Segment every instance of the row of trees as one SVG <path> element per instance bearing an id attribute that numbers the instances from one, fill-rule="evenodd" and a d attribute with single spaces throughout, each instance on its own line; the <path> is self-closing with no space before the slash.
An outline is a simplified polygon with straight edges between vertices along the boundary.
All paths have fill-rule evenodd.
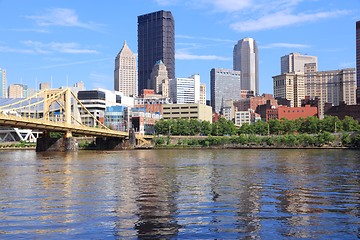
<path id="1" fill-rule="evenodd" d="M 235 136 L 228 137 L 220 136 L 209 136 L 205 138 L 191 138 L 179 139 L 176 144 L 179 146 L 197 146 L 201 147 L 218 146 L 220 145 L 232 147 L 232 146 L 243 147 L 255 146 L 256 147 L 320 147 L 324 145 L 329 145 L 339 147 L 360 147 L 360 135 L 354 136 L 352 137 L 350 134 L 346 133 L 336 136 L 328 132 L 322 132 L 324 133 L 312 134 L 297 134 L 275 135 L 271 136 L 249 135 L 242 134 Z M 154 139 L 155 145 L 171 145 L 168 137 L 159 137 Z"/>
<path id="2" fill-rule="evenodd" d="M 344 131 L 346 132 L 359 131 L 360 127 L 359 122 L 351 117 L 347 116 L 342 120 L 335 116 L 327 116 L 321 120 L 315 117 L 300 118 L 295 120 L 289 120 L 285 119 L 277 120 L 277 119 L 267 121 L 269 122 L 259 121 L 251 125 L 247 124 L 242 125 L 240 128 L 236 127 L 232 121 L 222 118 L 218 121 L 212 124 L 207 121 L 201 121 L 194 119 L 184 119 L 168 120 L 160 119 L 155 125 L 156 134 L 168 135 L 193 136 L 195 135 L 216 136 L 248 134 L 267 135 L 280 135 L 298 133 L 316 134 L 326 132 L 340 132 Z"/>

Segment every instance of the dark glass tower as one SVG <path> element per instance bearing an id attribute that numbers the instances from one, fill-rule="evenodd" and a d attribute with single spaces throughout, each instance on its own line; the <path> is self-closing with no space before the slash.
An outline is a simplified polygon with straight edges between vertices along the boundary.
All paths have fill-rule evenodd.
<path id="1" fill-rule="evenodd" d="M 167 69 L 169 79 L 175 79 L 175 44 L 174 23 L 174 19 L 170 11 L 159 11 L 139 16 L 138 17 L 138 86 L 139 96 L 143 89 L 153 89 L 150 85 L 150 74 L 156 62 L 162 60 Z"/>
<path id="2" fill-rule="evenodd" d="M 356 92 L 357 96 L 357 103 L 360 104 L 360 21 L 357 21 L 356 24 L 356 72 L 357 90 Z"/>

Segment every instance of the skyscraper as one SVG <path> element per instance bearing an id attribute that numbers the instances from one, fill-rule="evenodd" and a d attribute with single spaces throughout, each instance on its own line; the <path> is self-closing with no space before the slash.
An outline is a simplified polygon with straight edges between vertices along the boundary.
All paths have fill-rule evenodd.
<path id="1" fill-rule="evenodd" d="M 136 66 L 136 57 L 134 53 L 130 50 L 125 40 L 122 48 L 116 57 L 115 61 L 114 80 L 114 90 L 122 92 L 126 96 L 136 96 L 138 93 L 137 69 Z"/>
<path id="2" fill-rule="evenodd" d="M 220 110 L 224 101 L 229 100 L 240 100 L 240 90 L 241 76 L 241 72 L 236 70 L 217 68 L 213 68 L 210 72 L 211 96 L 211 103 L 213 112 L 220 113 Z"/>
<path id="3" fill-rule="evenodd" d="M 316 56 L 303 55 L 299 53 L 295 52 L 281 57 L 281 74 L 286 73 L 306 72 L 305 69 L 305 64 L 309 64 L 310 63 L 314 64 L 315 68 L 312 70 L 317 71 L 318 61 Z"/>
<path id="4" fill-rule="evenodd" d="M 357 90 L 356 94 L 357 98 L 357 103 L 360 104 L 360 21 L 357 21 L 356 24 L 356 74 Z"/>
<path id="5" fill-rule="evenodd" d="M 206 84 L 204 83 L 200 83 L 200 104 L 206 105 Z"/>
<path id="6" fill-rule="evenodd" d="M 151 88 L 155 90 L 153 91 L 157 94 L 162 94 L 162 96 L 166 97 L 170 97 L 169 88 L 169 83 L 168 72 L 164 63 L 160 60 L 158 61 L 157 61 L 153 68 L 151 73 L 150 80 Z"/>
<path id="7" fill-rule="evenodd" d="M 6 70 L 1 68 L 0 69 L 0 98 L 6 98 Z"/>
<path id="8" fill-rule="evenodd" d="M 174 20 L 171 11 L 160 11 L 138 16 L 138 77 L 138 86 L 139 96 L 143 89 L 154 89 L 150 84 L 150 75 L 154 65 L 158 60 L 162 60 L 166 66 L 168 73 L 168 79 L 175 79 L 175 45 Z"/>
<path id="9" fill-rule="evenodd" d="M 249 90 L 253 91 L 255 95 L 259 95 L 259 91 L 258 56 L 258 50 L 257 45 L 255 40 L 251 38 L 244 38 L 237 43 L 234 47 L 233 54 L 233 69 L 241 72 L 241 90 Z"/>
<path id="10" fill-rule="evenodd" d="M 9 84 L 8 91 L 8 97 L 11 98 L 23 98 L 24 96 L 24 86 L 21 84 L 11 84 L 10 86 Z"/>
<path id="11" fill-rule="evenodd" d="M 171 97 L 174 103 L 180 104 L 189 103 L 199 103 L 200 101 L 200 75 L 196 74 L 195 74 L 188 78 L 177 78 L 170 81 L 170 87 Z"/>

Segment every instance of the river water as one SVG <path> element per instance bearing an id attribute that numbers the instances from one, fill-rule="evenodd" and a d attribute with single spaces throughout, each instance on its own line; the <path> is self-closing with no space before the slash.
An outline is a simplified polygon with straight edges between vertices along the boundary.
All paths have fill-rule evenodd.
<path id="1" fill-rule="evenodd" d="M 360 238 L 360 151 L 350 150 L 237 150 L 221 149 L 219 150 L 146 150 L 109 152 L 83 151 L 76 153 L 35 153 L 35 151 L 0 151 L 0 239 L 217 239 L 351 239 Z"/>

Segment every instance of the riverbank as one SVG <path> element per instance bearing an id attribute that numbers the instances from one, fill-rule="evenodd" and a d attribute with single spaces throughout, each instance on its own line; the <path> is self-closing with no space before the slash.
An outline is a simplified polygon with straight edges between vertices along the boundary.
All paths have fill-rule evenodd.
<path id="1" fill-rule="evenodd" d="M 272 149 L 287 149 L 291 148 L 296 149 L 334 149 L 332 148 L 341 149 L 360 149 L 360 135 L 356 133 L 332 133 L 324 132 L 317 134 L 298 134 L 276 135 L 268 135 L 264 136 L 260 135 L 245 135 L 245 134 L 233 136 L 160 136 L 153 139 L 154 147 L 158 149 L 165 148 L 226 148 L 249 149 L 261 149 L 265 148 Z"/>

